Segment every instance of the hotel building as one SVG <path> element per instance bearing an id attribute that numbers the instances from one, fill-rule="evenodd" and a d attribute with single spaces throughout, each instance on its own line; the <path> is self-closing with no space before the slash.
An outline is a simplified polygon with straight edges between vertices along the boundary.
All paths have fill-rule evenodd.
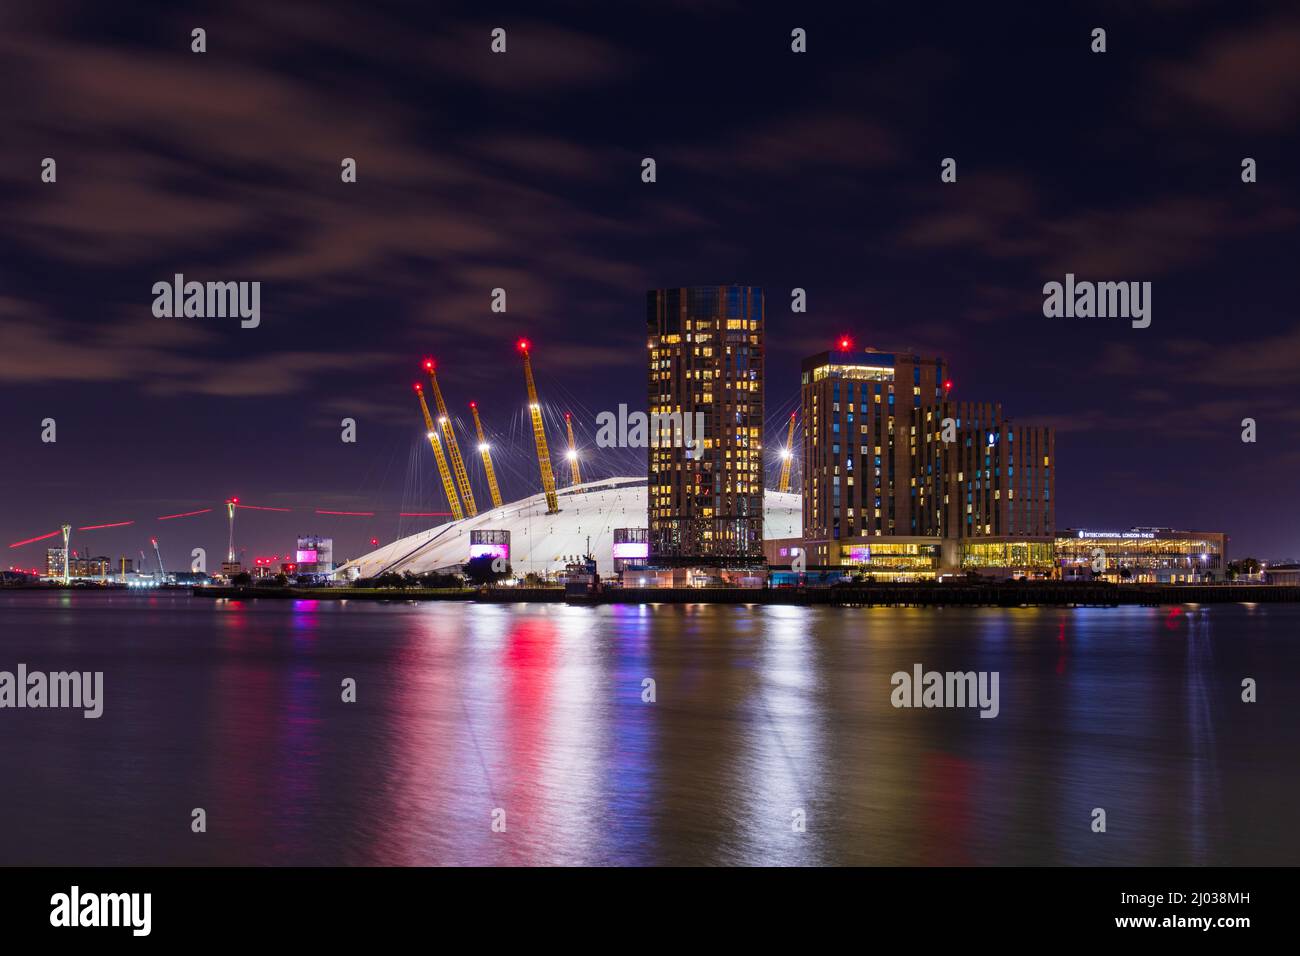
<path id="1" fill-rule="evenodd" d="M 764 360 L 764 294 L 759 287 L 728 285 L 651 291 L 647 297 L 648 370 L 648 405 L 652 418 L 690 423 L 692 440 L 702 443 L 699 449 L 688 449 L 674 436 L 659 437 L 652 426 L 648 454 L 648 502 L 649 564 L 662 567 L 687 566 L 743 567 L 763 564 L 763 487 L 762 456 Z M 694 432 L 697 421 L 703 428 L 702 436 Z"/>
<path id="2" fill-rule="evenodd" d="M 1052 499 L 1053 430 L 1017 426 L 1006 420 L 998 404 L 951 401 L 946 361 L 938 357 L 849 349 L 813 355 L 802 363 L 801 401 L 803 416 L 803 542 L 809 566 L 847 568 L 887 579 L 931 579 L 945 570 L 974 568 L 1011 573 L 1051 573 L 1053 564 L 1054 506 Z"/>
<path id="3" fill-rule="evenodd" d="M 1224 580 L 1227 564 L 1227 535 L 1221 532 L 1182 531 L 1169 528 L 1137 527 L 1126 530 L 1071 529 L 1061 532 L 1055 543 L 1056 559 L 1061 577 L 1066 580 L 1098 578 L 1120 582 L 1159 583 L 1198 583 Z M 1094 565 L 1100 565 L 1101 571 L 1095 571 Z"/>

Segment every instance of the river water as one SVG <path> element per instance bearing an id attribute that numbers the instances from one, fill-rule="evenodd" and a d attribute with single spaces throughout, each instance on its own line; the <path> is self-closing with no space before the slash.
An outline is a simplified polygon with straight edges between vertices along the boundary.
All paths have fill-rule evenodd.
<path id="1" fill-rule="evenodd" d="M 470 864 L 1084 864 L 1294 864 L 1300 856 L 1296 803 L 1300 782 L 1300 607 L 1289 605 L 1004 609 L 503 605 L 204 599 L 181 594 L 0 591 L 0 671 L 103 671 L 103 716 L 87 720 L 79 710 L 0 708 L 0 864 Z M 998 714 L 990 720 L 976 708 L 896 708 L 891 674 L 923 670 L 997 673 Z M 1257 681 L 1257 703 L 1242 702 L 1244 678 Z M 203 809 L 207 831 L 193 832 L 194 809 Z M 1105 832 L 1093 832 L 1097 808 L 1105 811 Z M 355 702 L 343 700 L 346 681 L 355 681 Z"/>

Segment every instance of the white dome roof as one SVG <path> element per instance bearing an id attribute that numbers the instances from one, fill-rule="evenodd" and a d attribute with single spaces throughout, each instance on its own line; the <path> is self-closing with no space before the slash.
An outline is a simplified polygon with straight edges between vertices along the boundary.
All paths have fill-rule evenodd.
<path id="1" fill-rule="evenodd" d="M 341 566 L 336 573 L 369 578 L 387 571 L 420 573 L 456 568 L 469 559 L 471 530 L 506 530 L 510 532 L 510 564 L 517 575 L 561 570 L 570 561 L 586 553 L 588 537 L 601 575 L 613 574 L 613 531 L 618 528 L 647 528 L 647 480 L 643 477 L 614 477 L 558 489 L 560 513 L 548 516 L 543 493 L 397 540 Z M 792 538 L 801 536 L 801 500 L 798 494 L 765 491 L 764 538 Z"/>

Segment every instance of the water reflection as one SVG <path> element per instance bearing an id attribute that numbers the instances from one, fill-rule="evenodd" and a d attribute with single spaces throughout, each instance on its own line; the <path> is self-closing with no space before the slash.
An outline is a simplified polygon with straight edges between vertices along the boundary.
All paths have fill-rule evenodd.
<path id="1" fill-rule="evenodd" d="M 1299 848 L 1289 800 L 1299 782 L 1294 760 L 1300 609 L 1289 606 L 1081 609 L 826 609 L 692 605 L 578 607 L 303 601 L 203 601 L 160 595 L 136 598 L 28 594 L 0 597 L 6 659 L 52 669 L 105 669 L 106 715 L 93 723 L 55 712 L 7 711 L 0 741 L 0 863 L 501 864 L 1203 864 L 1291 862 Z M 1000 715 L 981 720 L 977 709 L 895 709 L 889 675 L 918 664 L 929 670 L 998 672 Z M 1257 705 L 1240 702 L 1240 680 L 1267 674 L 1268 692 Z M 205 808 L 209 832 L 190 834 L 190 811 Z M 1091 830 L 1093 808 L 1106 809 L 1107 833 Z M 356 702 L 342 700 L 343 681 L 356 681 Z"/>

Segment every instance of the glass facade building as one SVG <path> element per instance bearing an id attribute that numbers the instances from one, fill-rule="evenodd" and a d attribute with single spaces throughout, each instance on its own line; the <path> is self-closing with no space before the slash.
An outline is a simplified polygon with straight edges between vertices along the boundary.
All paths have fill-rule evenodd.
<path id="1" fill-rule="evenodd" d="M 1224 580 L 1227 563 L 1227 534 L 1220 532 L 1181 531 L 1169 528 L 1140 527 L 1127 530 L 1072 529 L 1062 532 L 1055 542 L 1056 560 L 1061 578 L 1068 579 L 1093 578 L 1144 583 L 1195 583 Z"/>
<path id="2" fill-rule="evenodd" d="M 742 565 L 763 563 L 763 481 L 764 291 L 752 286 L 730 285 L 653 290 L 647 296 L 648 370 L 648 407 L 652 422 L 648 455 L 648 521 L 651 565 L 717 564 Z"/>

